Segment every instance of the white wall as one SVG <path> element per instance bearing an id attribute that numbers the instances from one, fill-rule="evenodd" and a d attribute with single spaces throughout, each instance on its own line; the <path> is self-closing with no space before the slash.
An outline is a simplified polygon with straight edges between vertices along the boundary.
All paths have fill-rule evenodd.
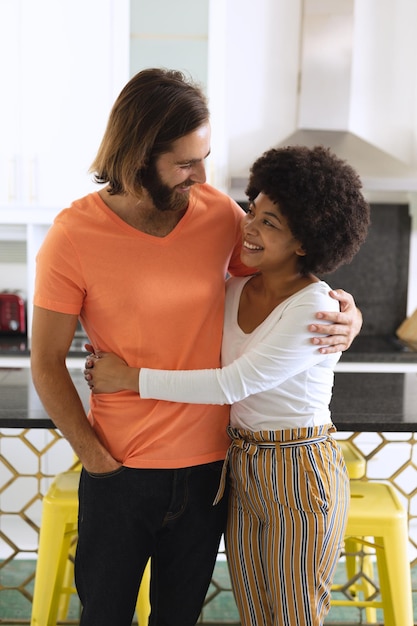
<path id="1" fill-rule="evenodd" d="M 354 4 L 355 24 L 353 87 L 359 96 L 352 103 L 352 130 L 391 154 L 408 163 L 413 163 L 416 140 L 415 112 L 416 108 L 415 91 L 417 80 L 417 3 L 413 0 L 356 0 Z"/>
<path id="2" fill-rule="evenodd" d="M 183 71 L 191 75 L 194 79 L 206 87 L 207 83 L 208 12 L 209 0 L 177 0 L 173 2 L 166 0 L 131 0 L 130 22 L 131 26 L 130 41 L 130 75 L 134 74 L 142 69 L 149 67 L 164 67 Z"/>
<path id="3" fill-rule="evenodd" d="M 279 138 L 292 132 L 296 123 L 300 32 L 300 0 L 289 2 L 273 0 L 259 0 L 255 3 L 250 0 L 229 0 L 223 13 L 223 24 L 213 19 L 211 23 L 209 67 L 210 83 L 210 101 L 216 103 L 212 110 L 213 133 L 220 118 L 219 125 L 226 137 L 222 145 L 213 144 L 213 160 L 229 164 L 228 177 L 247 175 L 249 166 L 258 155 L 276 143 Z M 217 11 L 221 0 L 211 0 L 211 12 Z M 217 74 L 222 77 L 221 94 L 217 93 Z M 219 154 L 219 147 L 228 154 Z M 218 45 L 222 51 L 222 56 L 217 51 Z"/>

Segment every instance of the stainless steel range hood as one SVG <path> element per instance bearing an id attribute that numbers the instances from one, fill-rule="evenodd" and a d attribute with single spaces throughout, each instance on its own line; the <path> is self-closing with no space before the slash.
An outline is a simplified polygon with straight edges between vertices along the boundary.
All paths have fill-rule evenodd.
<path id="1" fill-rule="evenodd" d="M 395 62 L 397 53 L 402 58 L 406 57 L 399 35 L 388 40 L 384 33 L 390 27 L 396 3 L 385 4 L 385 13 L 376 15 L 367 9 L 363 0 L 303 0 L 300 42 L 300 63 L 298 101 L 294 131 L 277 143 L 276 147 L 289 145 L 326 146 L 351 164 L 361 176 L 365 190 L 417 191 L 417 167 L 411 166 L 412 156 L 411 108 L 414 96 L 412 92 L 415 79 L 407 73 L 403 64 L 400 72 Z M 243 180 L 234 179 L 232 187 L 242 187 Z M 398 95 L 401 88 L 403 96 Z"/>
<path id="2" fill-rule="evenodd" d="M 410 158 L 411 136 L 401 143 L 392 140 L 397 135 L 383 123 L 377 124 L 379 114 L 381 122 L 391 121 L 391 128 L 400 123 L 395 118 L 397 112 L 393 110 L 382 111 L 391 105 L 381 98 L 378 108 L 372 107 L 376 99 L 372 91 L 378 91 L 378 71 L 370 72 L 376 65 L 368 64 L 368 85 L 364 84 L 363 76 L 367 61 L 366 56 L 370 56 L 369 47 L 360 47 L 365 32 L 377 50 L 378 42 L 364 26 L 365 16 L 359 12 L 360 6 L 356 0 L 304 0 L 301 37 L 299 107 L 297 118 L 298 128 L 289 136 L 279 142 L 279 146 L 301 144 L 311 147 L 321 144 L 329 147 L 339 156 L 345 159 L 360 173 L 365 185 L 382 187 L 388 185 L 417 186 L 417 172 L 406 162 Z M 390 80 L 389 68 L 384 64 L 384 81 Z M 385 54 L 389 45 L 381 40 Z M 386 63 L 382 54 L 380 63 Z M 369 80 L 375 81 L 375 85 L 369 85 Z"/>
<path id="3" fill-rule="evenodd" d="M 362 138 L 349 131 L 339 131 L 310 129 L 304 128 L 296 131 L 279 143 L 276 147 L 291 145 L 304 145 L 311 148 L 318 145 L 322 145 L 331 148 L 333 152 L 353 166 L 360 175 L 366 188 L 371 189 L 410 191 L 417 190 L 417 172 L 405 163 Z"/>

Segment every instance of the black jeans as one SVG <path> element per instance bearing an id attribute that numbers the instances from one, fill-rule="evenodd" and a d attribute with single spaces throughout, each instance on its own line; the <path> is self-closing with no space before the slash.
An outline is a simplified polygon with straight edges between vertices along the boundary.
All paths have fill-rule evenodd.
<path id="1" fill-rule="evenodd" d="M 227 493 L 216 507 L 212 505 L 219 483 L 222 461 L 210 464 L 175 470 L 122 468 L 115 473 L 95 476 L 82 471 L 79 492 L 79 535 L 75 565 L 76 586 L 83 608 L 80 626 L 131 626 L 140 582 L 147 560 L 151 556 L 151 615 L 149 621 L 150 626 L 194 626 L 199 616 L 208 589 L 227 515 Z"/>

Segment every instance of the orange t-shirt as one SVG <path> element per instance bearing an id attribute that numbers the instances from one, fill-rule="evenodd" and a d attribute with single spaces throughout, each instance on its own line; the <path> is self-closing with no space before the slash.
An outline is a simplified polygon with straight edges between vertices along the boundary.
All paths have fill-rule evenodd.
<path id="1" fill-rule="evenodd" d="M 167 369 L 195 369 L 219 367 L 223 322 L 225 279 L 226 273 L 242 275 L 250 273 L 240 260 L 242 210 L 226 195 L 205 184 L 192 187 L 188 211 L 170 234 L 161 238 L 145 234 L 128 225 L 107 207 L 96 191 L 75 202 L 57 216 L 38 254 L 34 304 L 53 311 L 78 315 L 95 350 L 115 352 L 131 366 Z M 226 433 L 230 407 L 186 404 L 144 399 L 128 391 L 114 394 L 92 395 L 88 417 L 101 440 L 115 458 L 130 467 L 153 468 L 177 468 L 201 464 L 223 459 L 230 440 Z"/>

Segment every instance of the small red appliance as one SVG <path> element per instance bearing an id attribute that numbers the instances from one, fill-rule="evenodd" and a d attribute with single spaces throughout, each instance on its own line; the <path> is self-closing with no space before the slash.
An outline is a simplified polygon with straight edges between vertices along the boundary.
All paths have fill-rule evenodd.
<path id="1" fill-rule="evenodd" d="M 26 325 L 25 304 L 23 299 L 18 294 L 8 293 L 0 293 L 0 334 L 22 334 L 26 333 Z"/>

